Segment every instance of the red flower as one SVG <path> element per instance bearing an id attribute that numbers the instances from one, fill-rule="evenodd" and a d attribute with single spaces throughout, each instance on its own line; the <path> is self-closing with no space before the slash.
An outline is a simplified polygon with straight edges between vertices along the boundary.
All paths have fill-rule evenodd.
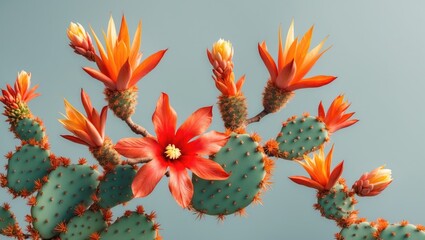
<path id="1" fill-rule="evenodd" d="M 116 144 L 115 149 L 122 155 L 129 158 L 151 158 L 152 160 L 140 168 L 132 184 L 133 194 L 137 197 L 144 197 L 150 194 L 169 168 L 170 175 L 169 184 L 170 190 L 177 203 L 184 208 L 188 206 L 192 198 L 193 192 L 193 186 L 186 169 L 190 170 L 195 174 L 204 179 L 211 180 L 223 180 L 228 178 L 229 174 L 225 172 L 219 164 L 201 156 L 215 154 L 227 141 L 227 136 L 223 134 L 213 131 L 207 133 L 193 140 L 192 139 L 201 134 L 208 128 L 212 120 L 212 106 L 201 108 L 196 111 L 176 130 L 177 115 L 173 108 L 169 104 L 168 94 L 162 93 L 157 103 L 156 109 L 152 117 L 152 121 L 158 138 L 149 137 L 141 138 L 130 138 L 122 139 Z"/>

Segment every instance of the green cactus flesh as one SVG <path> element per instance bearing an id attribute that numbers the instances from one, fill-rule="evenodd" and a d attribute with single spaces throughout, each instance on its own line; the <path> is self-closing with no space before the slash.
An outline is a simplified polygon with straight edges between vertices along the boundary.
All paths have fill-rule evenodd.
<path id="1" fill-rule="evenodd" d="M 99 185 L 99 191 L 98 195 L 100 199 L 99 206 L 103 208 L 111 208 L 121 203 L 126 202 L 130 200 L 134 197 L 131 188 L 131 184 L 136 174 L 136 170 L 132 166 L 128 165 L 118 165 L 111 171 L 106 174 L 102 179 Z"/>
<path id="2" fill-rule="evenodd" d="M 377 239 L 373 236 L 377 230 L 377 228 L 370 226 L 372 225 L 368 222 L 361 222 L 363 223 L 353 224 L 341 230 L 340 235 L 344 240 L 373 240 Z"/>
<path id="3" fill-rule="evenodd" d="M 107 226 L 107 224 L 104 219 L 102 212 L 98 211 L 94 212 L 89 210 L 80 216 L 76 216 L 71 219 L 67 224 L 67 232 L 60 234 L 60 240 L 88 240 L 91 234 L 95 232 L 100 232 L 104 230 Z"/>
<path id="4" fill-rule="evenodd" d="M 36 219 L 33 225 L 43 238 L 50 238 L 56 235 L 54 229 L 60 222 L 66 222 L 74 216 L 74 210 L 77 205 L 82 204 L 89 207 L 93 202 L 91 196 L 96 190 L 99 183 L 98 178 L 99 173 L 88 166 L 84 165 L 70 165 L 66 167 L 60 166 L 49 174 L 49 180 L 38 193 L 36 199 L 36 205 L 32 206 L 31 211 L 32 217 Z"/>
<path id="5" fill-rule="evenodd" d="M 14 215 L 10 212 L 11 211 L 3 206 L 0 206 L 0 234 L 7 228 L 11 226 L 14 226 L 16 222 Z"/>
<path id="6" fill-rule="evenodd" d="M 348 193 L 345 189 L 344 185 L 337 183 L 327 194 L 322 196 L 318 198 L 318 204 L 320 208 L 321 213 L 327 218 L 337 220 L 346 219 L 353 213 L 354 209 L 354 201 L 353 197 L 350 197 Z"/>
<path id="7" fill-rule="evenodd" d="M 12 155 L 8 162 L 7 181 L 7 185 L 10 189 L 16 193 L 26 190 L 30 193 L 35 190 L 35 181 L 42 178 L 47 175 L 49 170 L 51 167 L 49 155 L 50 155 L 49 151 L 37 146 L 27 144 L 22 146 L 19 150 Z"/>
<path id="8" fill-rule="evenodd" d="M 307 117 L 303 116 L 292 119 L 288 119 L 288 121 L 284 123 L 282 128 L 276 140 L 279 144 L 279 150 L 280 152 L 279 157 L 286 159 L 302 159 L 304 155 L 316 150 L 325 142 L 329 135 L 324 123 L 316 119 L 316 117 L 309 116 Z"/>
<path id="9" fill-rule="evenodd" d="M 425 232 L 421 230 L 418 229 L 415 225 L 411 224 L 402 225 L 400 224 L 390 224 L 383 230 L 381 232 L 379 236 L 379 239 L 386 240 L 403 240 L 408 239 L 421 240 L 425 240 Z"/>
<path id="10" fill-rule="evenodd" d="M 237 212 L 250 204 L 253 200 L 257 193 L 261 190 L 260 185 L 265 175 L 263 156 L 262 152 L 258 151 L 258 143 L 253 140 L 249 135 L 245 134 L 238 135 L 232 134 L 227 143 L 214 157 L 213 160 L 220 164 L 227 172 L 231 174 L 227 180 L 215 180 L 217 181 L 204 180 L 193 174 L 192 180 L 194 187 L 194 194 L 192 200 L 192 207 L 198 211 L 210 215 L 226 215 Z"/>
<path id="11" fill-rule="evenodd" d="M 131 212 L 119 218 L 111 225 L 100 234 L 100 239 L 103 240 L 129 239 L 146 240 L 154 240 L 156 237 L 156 231 L 154 226 L 154 222 L 148 218 L 145 214 L 140 214 L 136 212 Z"/>
<path id="12" fill-rule="evenodd" d="M 41 141 L 45 135 L 43 128 L 39 122 L 34 119 L 30 118 L 25 118 L 19 121 L 14 129 L 17 136 L 22 140 L 29 141 L 27 140 L 33 139 L 37 141 Z"/>

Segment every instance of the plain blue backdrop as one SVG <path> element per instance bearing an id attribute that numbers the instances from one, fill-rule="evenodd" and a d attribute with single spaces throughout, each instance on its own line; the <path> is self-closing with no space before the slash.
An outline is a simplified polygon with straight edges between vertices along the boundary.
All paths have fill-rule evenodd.
<path id="1" fill-rule="evenodd" d="M 211 68 L 206 56 L 206 48 L 221 37 L 231 41 L 235 49 L 234 64 L 237 77 L 246 73 L 244 91 L 248 99 L 250 116 L 261 110 L 261 96 L 268 74 L 258 54 L 257 43 L 265 40 L 272 55 L 276 57 L 278 28 L 281 23 L 284 33 L 294 18 L 296 35 L 302 35 L 311 25 L 315 25 L 313 44 L 319 43 L 324 37 L 329 36 L 326 46 L 333 46 L 318 62 L 309 75 L 323 74 L 339 76 L 336 81 L 324 88 L 300 90 L 284 110 L 248 127 L 250 132 L 258 132 L 265 139 L 275 137 L 280 128 L 280 123 L 290 116 L 307 112 L 316 114 L 318 104 L 322 99 L 326 108 L 337 94 L 345 93 L 360 122 L 350 128 L 339 131 L 332 136 L 331 142 L 335 143 L 334 164 L 345 159 L 345 177 L 350 185 L 363 173 L 384 164 L 393 171 L 394 181 L 386 191 L 377 197 L 359 199 L 360 216 L 373 220 L 381 216 L 392 222 L 404 220 L 425 225 L 424 184 L 425 158 L 423 152 L 425 129 L 424 97 L 425 46 L 424 1 L 288 1 L 172 1 L 1 1 L 0 6 L 0 87 L 14 83 L 17 72 L 23 69 L 32 73 L 32 82 L 38 85 L 41 96 L 30 103 L 33 113 L 44 120 L 54 154 L 70 157 L 75 162 L 81 157 L 92 158 L 86 148 L 63 139 L 58 135 L 67 133 L 57 120 L 64 111 L 63 102 L 64 97 L 82 111 L 78 93 L 82 87 L 90 94 L 94 105 L 99 109 L 105 104 L 102 93 L 103 85 L 83 72 L 81 67 L 94 65 L 74 54 L 68 43 L 66 29 L 71 21 L 78 22 L 88 28 L 89 24 L 97 33 L 106 28 L 111 14 L 119 25 L 121 14 L 126 15 L 132 36 L 139 20 L 143 20 L 142 49 L 146 56 L 164 48 L 170 49 L 156 69 L 139 82 L 139 103 L 134 119 L 152 132 L 151 115 L 160 92 L 167 92 L 179 116 L 179 124 L 198 107 L 215 104 L 218 93 L 211 78 Z M 338 229 L 333 222 L 322 218 L 312 207 L 315 202 L 315 191 L 290 182 L 287 177 L 293 175 L 306 175 L 303 169 L 294 163 L 277 159 L 272 189 L 264 194 L 263 205 L 248 206 L 247 217 L 230 216 L 224 223 L 219 223 L 212 216 L 198 221 L 193 214 L 180 208 L 169 194 L 166 178 L 162 181 L 148 198 L 132 200 L 127 206 L 113 209 L 116 217 L 142 203 L 147 211 L 156 210 L 164 239 L 206 240 L 223 239 L 332 239 Z M 135 135 L 109 111 L 107 134 L 114 140 Z M 12 151 L 19 142 L 13 141 L 4 117 L 0 124 L 0 156 Z M 10 202 L 21 224 L 29 209 L 23 199 L 11 200 L 5 189 L 0 189 L 0 201 Z M 216 106 L 212 129 L 223 130 Z M 1 165 L 7 164 L 3 157 Z"/>

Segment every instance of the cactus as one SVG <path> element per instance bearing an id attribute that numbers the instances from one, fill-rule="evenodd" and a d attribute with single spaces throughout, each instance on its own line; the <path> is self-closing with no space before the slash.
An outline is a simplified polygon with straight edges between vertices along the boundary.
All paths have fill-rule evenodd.
<path id="1" fill-rule="evenodd" d="M 91 205 L 93 202 L 90 195 L 94 194 L 99 183 L 98 178 L 98 172 L 86 165 L 70 165 L 68 166 L 60 166 L 50 173 L 48 182 L 44 184 L 40 191 L 39 191 L 31 209 L 31 214 L 34 220 L 33 224 L 35 228 L 43 238 L 50 238 L 56 235 L 55 229 L 57 225 L 66 222 L 74 216 L 74 211 L 77 205 L 81 204 L 87 207 Z"/>
<path id="2" fill-rule="evenodd" d="M 28 144 L 24 144 L 11 156 L 8 162 L 7 181 L 7 186 L 15 195 L 26 196 L 36 190 L 36 186 L 35 182 L 42 179 L 43 177 L 47 175 L 51 167 L 50 158 L 49 156 L 50 154 L 49 150 L 43 149 L 41 146 Z"/>
<path id="3" fill-rule="evenodd" d="M 89 239 L 90 235 L 96 232 L 99 232 L 103 230 L 108 226 L 101 211 L 97 211 L 87 210 L 82 215 L 73 217 L 69 221 L 66 225 L 66 231 L 60 234 L 60 240 L 82 240 Z"/>
<path id="4" fill-rule="evenodd" d="M 113 111 L 116 116 L 123 120 L 127 119 L 135 112 L 135 108 L 137 104 L 137 87 L 135 86 L 131 88 L 124 91 L 110 90 L 112 89 L 105 88 L 105 89 L 104 93 L 108 102 L 108 107 Z"/>
<path id="5" fill-rule="evenodd" d="M 218 104 L 220 112 L 226 128 L 232 130 L 232 131 L 236 130 L 244 125 L 247 114 L 246 98 L 242 95 L 236 96 L 232 96 L 220 95 Z"/>
<path id="6" fill-rule="evenodd" d="M 5 203 L 0 208 L 0 234 L 8 236 L 19 236 L 21 235 L 21 231 L 18 225 L 17 224 L 14 214 L 10 211 L 10 205 Z"/>
<path id="7" fill-rule="evenodd" d="M 381 229 L 379 233 L 379 237 L 377 238 L 384 240 L 402 240 L 407 239 L 424 240 L 425 238 L 425 228 L 422 226 L 418 226 L 411 224 L 410 224 L 406 221 L 404 221 L 398 224 L 389 224 L 385 221 L 380 221 L 379 225 Z"/>
<path id="8" fill-rule="evenodd" d="M 378 230 L 375 226 L 368 222 L 363 222 L 359 223 L 356 223 L 348 226 L 344 228 L 339 232 L 341 233 L 336 234 L 336 239 L 339 240 L 376 240 L 375 235 Z"/>
<path id="9" fill-rule="evenodd" d="M 127 239 L 150 240 L 159 239 L 158 230 L 159 224 L 155 223 L 155 213 L 145 214 L 143 209 L 140 205 L 136 211 L 126 211 L 124 215 L 116 220 L 113 224 L 100 233 L 100 239 L 104 240 Z"/>
<path id="10" fill-rule="evenodd" d="M 121 203 L 124 203 L 130 200 L 134 197 L 131 188 L 131 184 L 136 174 L 136 171 L 133 166 L 129 165 L 117 165 L 116 167 L 107 171 L 104 176 L 100 177 L 102 178 L 98 187 L 98 195 L 99 199 L 98 205 L 102 208 L 111 208 Z"/>
<path id="11" fill-rule="evenodd" d="M 45 136 L 44 128 L 41 121 L 42 120 L 30 118 L 24 118 L 20 120 L 19 120 L 16 125 L 14 129 L 16 136 L 22 140 L 29 141 L 27 140 L 33 139 L 38 142 L 40 142 Z"/>
<path id="12" fill-rule="evenodd" d="M 192 200 L 192 206 L 196 211 L 210 215 L 226 215 L 241 211 L 253 201 L 257 198 L 263 185 L 265 184 L 266 175 L 265 166 L 265 158 L 259 147 L 258 143 L 253 140 L 253 138 L 246 134 L 232 134 L 227 143 L 212 159 L 222 165 L 225 170 L 232 174 L 227 180 L 213 181 L 203 180 L 194 174 L 192 180 L 194 187 L 194 194 Z"/>

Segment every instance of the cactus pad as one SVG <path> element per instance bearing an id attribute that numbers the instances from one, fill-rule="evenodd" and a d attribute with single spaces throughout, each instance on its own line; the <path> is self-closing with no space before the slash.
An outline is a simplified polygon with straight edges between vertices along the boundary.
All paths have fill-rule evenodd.
<path id="1" fill-rule="evenodd" d="M 3 206 L 0 206 L 0 234 L 3 234 L 5 230 L 9 227 L 15 226 L 16 222 L 14 215 L 10 212 L 8 204 Z"/>
<path id="2" fill-rule="evenodd" d="M 99 211 L 94 212 L 89 210 L 84 213 L 83 215 L 74 217 L 68 222 L 67 227 L 67 231 L 59 236 L 61 240 L 84 240 L 89 239 L 90 235 L 95 232 L 99 232 L 105 229 L 107 225 L 103 217 L 103 214 Z"/>
<path id="3" fill-rule="evenodd" d="M 126 214 L 116 220 L 116 221 L 100 234 L 100 239 L 105 240 L 126 239 L 149 240 L 154 240 L 157 236 L 157 232 L 154 221 L 150 219 L 147 215 L 143 213 L 131 212 L 126 212 Z"/>
<path id="4" fill-rule="evenodd" d="M 276 140 L 279 144 L 279 157 L 286 159 L 302 159 L 304 155 L 316 150 L 328 139 L 329 134 L 326 129 L 325 124 L 314 117 L 310 116 L 303 116 L 301 117 L 293 117 L 284 122 L 281 130 Z"/>
<path id="5" fill-rule="evenodd" d="M 89 207 L 92 203 L 91 195 L 94 194 L 99 183 L 98 178 L 98 172 L 85 165 L 70 165 L 66 167 L 62 166 L 57 168 L 49 174 L 49 180 L 42 188 L 37 195 L 36 204 L 31 209 L 32 216 L 35 220 L 33 224 L 35 229 L 38 231 L 43 238 L 50 238 L 56 235 L 54 231 L 55 228 L 59 223 L 66 222 L 74 216 L 74 210 L 77 205 L 82 204 Z"/>
<path id="6" fill-rule="evenodd" d="M 265 176 L 263 153 L 259 151 L 258 144 L 248 134 L 232 134 L 227 143 L 214 157 L 213 160 L 222 165 L 225 171 L 231 174 L 227 180 L 213 181 L 201 179 L 193 173 L 192 181 L 194 186 L 194 194 L 192 200 L 192 207 L 199 212 L 211 215 L 227 215 L 241 210 L 250 204 L 261 189 L 261 184 Z"/>
<path id="7" fill-rule="evenodd" d="M 383 230 L 381 232 L 379 236 L 379 239 L 388 240 L 404 240 L 406 239 L 425 240 L 425 231 L 421 230 L 416 226 L 412 224 L 390 224 Z"/>
<path id="8" fill-rule="evenodd" d="M 47 175 L 49 170 L 51 167 L 49 155 L 50 155 L 49 151 L 41 148 L 40 146 L 35 146 L 27 144 L 22 146 L 19 150 L 12 155 L 8 162 L 7 181 L 7 186 L 14 192 L 18 194 L 24 191 L 31 192 L 35 191 L 35 181 L 42 178 Z"/>
<path id="9" fill-rule="evenodd" d="M 338 221 L 344 220 L 349 218 L 354 212 L 354 206 L 355 202 L 354 197 L 350 195 L 344 184 L 338 183 L 326 193 L 319 193 L 318 199 L 318 203 L 316 206 L 320 211 L 324 217 Z"/>
<path id="10" fill-rule="evenodd" d="M 45 135 L 44 129 L 38 120 L 30 118 L 24 118 L 18 122 L 14 129 L 17 136 L 19 138 L 22 140 L 29 141 L 27 140 L 33 139 L 36 141 L 41 141 Z"/>
<path id="11" fill-rule="evenodd" d="M 345 228 L 343 228 L 339 234 L 339 240 L 373 240 L 377 239 L 374 236 L 374 235 L 378 229 L 377 228 L 372 226 L 369 222 L 361 222 L 363 223 L 353 224 Z"/>
<path id="12" fill-rule="evenodd" d="M 111 208 L 121 203 L 126 202 L 130 200 L 134 197 L 131 188 L 131 184 L 136 174 L 136 170 L 132 166 L 128 165 L 118 165 L 112 170 L 106 173 L 99 185 L 99 191 L 98 196 L 100 199 L 99 206 L 103 208 Z"/>

